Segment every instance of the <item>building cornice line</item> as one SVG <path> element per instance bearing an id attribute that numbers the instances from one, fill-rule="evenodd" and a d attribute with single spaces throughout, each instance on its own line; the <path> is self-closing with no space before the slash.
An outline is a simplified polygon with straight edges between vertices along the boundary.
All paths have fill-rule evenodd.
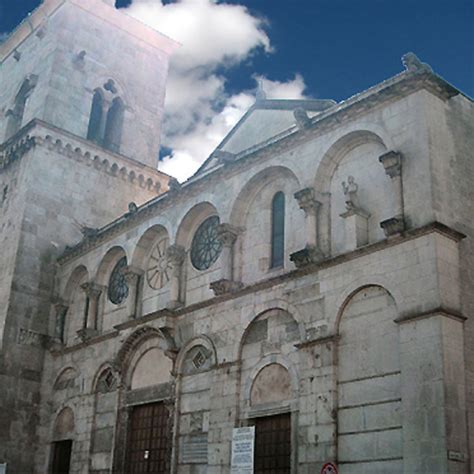
<path id="1" fill-rule="evenodd" d="M 435 74 L 426 72 L 403 72 L 390 79 L 327 110 L 313 118 L 310 126 L 302 130 L 294 127 L 283 132 L 262 144 L 257 145 L 236 155 L 235 160 L 221 164 L 200 175 L 196 175 L 181 185 L 179 191 L 160 195 L 139 207 L 134 215 L 124 216 L 108 224 L 99 230 L 93 240 L 87 239 L 68 249 L 59 259 L 59 263 L 64 263 L 85 253 L 133 226 L 141 224 L 146 219 L 171 205 L 198 194 L 210 179 L 218 181 L 239 172 L 242 168 L 257 160 L 262 161 L 271 159 L 289 149 L 307 142 L 336 128 L 340 127 L 341 123 L 348 122 L 389 101 L 394 101 L 423 89 L 427 89 L 444 100 L 458 94 L 459 91 Z"/>
<path id="2" fill-rule="evenodd" d="M 292 270 L 282 274 L 244 286 L 239 290 L 210 298 L 200 302 L 174 310 L 164 309 L 152 312 L 137 319 L 132 319 L 114 326 L 114 331 L 91 339 L 84 343 L 62 349 L 54 354 L 65 354 L 102 341 L 104 337 L 109 338 L 119 335 L 122 331 L 142 326 L 164 318 L 175 319 L 197 311 L 248 295 L 257 293 L 284 283 L 290 280 L 312 274 L 317 274 L 322 271 L 357 259 L 407 242 L 431 234 L 437 234 L 458 242 L 467 236 L 439 222 L 436 221 L 415 229 L 411 229 L 398 236 L 387 239 L 362 247 L 350 252 L 326 259 L 317 263 L 313 263 L 298 269 Z M 329 335 L 321 338 L 303 342 L 297 345 L 298 348 L 329 342 L 338 335 Z M 433 315 L 436 311 L 429 311 L 426 316 L 417 314 L 412 317 L 408 315 L 395 322 L 401 323 Z M 445 314 L 449 314 L 459 320 L 466 319 L 453 310 L 438 310 Z"/>
<path id="3" fill-rule="evenodd" d="M 21 159 L 28 151 L 37 146 L 43 146 L 55 151 L 61 155 L 95 168 L 98 172 L 103 172 L 141 187 L 160 193 L 164 184 L 169 180 L 168 176 L 161 172 L 126 157 L 101 149 L 90 142 L 46 123 L 38 119 L 33 119 L 15 135 L 0 146 L 0 173 L 9 167 L 12 163 Z"/>

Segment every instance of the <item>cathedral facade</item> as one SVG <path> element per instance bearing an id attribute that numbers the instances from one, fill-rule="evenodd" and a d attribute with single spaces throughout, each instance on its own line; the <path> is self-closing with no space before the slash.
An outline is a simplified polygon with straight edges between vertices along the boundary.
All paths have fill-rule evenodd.
<path id="1" fill-rule="evenodd" d="M 189 474 L 238 472 L 306 474 L 320 472 L 325 463 L 333 463 L 341 474 L 472 473 L 474 446 L 474 208 L 473 102 L 411 54 L 404 55 L 403 72 L 338 104 L 331 100 L 274 100 L 261 95 L 193 177 L 182 184 L 156 169 L 168 60 L 178 44 L 114 8 L 110 0 L 47 0 L 0 45 L 0 342 L 0 464 L 7 473 L 178 473 Z M 251 427 L 253 468 L 245 472 L 232 449 L 237 428 Z"/>

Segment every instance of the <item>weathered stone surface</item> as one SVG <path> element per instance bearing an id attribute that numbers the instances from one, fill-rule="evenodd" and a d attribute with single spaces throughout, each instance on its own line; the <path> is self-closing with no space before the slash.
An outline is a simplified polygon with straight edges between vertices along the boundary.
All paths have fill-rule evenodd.
<path id="1" fill-rule="evenodd" d="M 339 459 L 341 473 L 469 473 L 474 450 L 473 422 L 474 352 L 468 341 L 473 338 L 474 288 L 472 102 L 408 57 L 407 71 L 333 108 L 333 101 L 258 101 L 245 119 L 206 163 L 205 172 L 183 185 L 173 181 L 166 196 L 168 178 L 153 169 L 158 142 L 168 56 L 172 44 L 100 0 L 50 1 L 41 8 L 60 7 L 44 29 L 38 14 L 32 14 L 33 33 L 22 27 L 0 49 L 0 108 L 12 109 L 17 89 L 28 73 L 38 76 L 25 110 L 24 124 L 39 118 L 0 146 L 0 302 L 0 406 L 0 463 L 4 456 L 13 472 L 46 472 L 51 461 L 51 442 L 72 438 L 71 473 L 127 472 L 126 456 L 131 417 L 136 407 L 164 407 L 174 445 L 172 473 L 229 473 L 232 428 L 254 424 L 256 418 L 291 413 L 292 462 L 295 473 L 319 472 L 324 461 Z M 110 98 L 120 92 L 127 101 L 121 156 L 84 139 L 87 134 L 92 94 L 98 87 Z M 189 257 L 195 231 L 206 218 L 219 215 L 222 254 L 207 270 L 196 270 Z M 282 267 L 270 268 L 272 224 L 271 202 L 277 192 L 285 193 L 284 260 Z M 129 296 L 117 304 L 108 299 L 111 271 L 124 256 L 127 260 Z M 146 273 L 161 263 L 169 274 L 160 285 L 151 285 Z M 165 258 L 150 258 L 158 238 L 167 241 Z M 64 318 L 60 345 L 47 343 L 57 336 L 58 303 Z M 0 137 L 6 137 L 8 116 L 0 115 Z M 84 292 L 92 283 L 100 292 Z"/>

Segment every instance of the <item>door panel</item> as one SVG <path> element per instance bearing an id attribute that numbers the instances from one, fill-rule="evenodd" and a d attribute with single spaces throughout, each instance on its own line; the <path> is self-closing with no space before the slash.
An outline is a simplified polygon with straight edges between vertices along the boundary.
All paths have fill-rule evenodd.
<path id="1" fill-rule="evenodd" d="M 66 440 L 62 441 L 56 442 L 53 445 L 53 455 L 52 470 L 52 474 L 69 474 L 71 456 L 72 444 L 72 440 Z"/>
<path id="2" fill-rule="evenodd" d="M 162 402 L 135 407 L 132 412 L 130 419 L 127 451 L 128 457 L 128 468 L 127 472 L 130 474 L 168 474 L 170 469 L 171 447 L 171 422 L 170 413 Z"/>
<path id="3" fill-rule="evenodd" d="M 274 474 L 289 474 L 291 471 L 291 415 L 288 413 L 274 416 L 258 418 L 254 420 L 255 426 L 255 474 L 267 473 Z"/>

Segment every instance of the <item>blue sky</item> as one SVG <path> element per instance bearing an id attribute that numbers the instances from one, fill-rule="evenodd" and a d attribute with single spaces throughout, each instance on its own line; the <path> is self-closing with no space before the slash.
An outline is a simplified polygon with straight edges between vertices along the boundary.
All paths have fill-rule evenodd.
<path id="1" fill-rule="evenodd" d="M 222 135 L 250 103 L 249 98 L 255 86 L 256 76 L 261 76 L 271 95 L 329 98 L 340 101 L 403 70 L 400 58 L 405 52 L 413 51 L 439 74 L 468 95 L 474 96 L 474 2 L 470 0 L 315 0 L 228 0 L 230 4 L 242 6 L 246 9 L 219 8 L 222 13 L 242 24 L 242 35 L 229 33 L 228 56 L 221 51 L 208 58 L 203 51 L 210 46 L 203 39 L 200 50 L 187 51 L 177 58 L 170 82 L 168 111 L 170 116 L 165 127 L 164 144 L 171 149 L 189 154 L 201 154 L 194 162 L 199 163 L 218 141 L 215 136 Z M 172 36 L 177 34 L 179 24 L 167 31 L 168 24 L 177 21 L 183 13 L 200 16 L 192 42 L 212 23 L 212 15 L 219 10 L 212 0 L 181 0 L 177 2 L 153 0 L 135 0 L 128 12 L 141 19 L 155 18 L 150 24 Z M 197 120 L 191 105 L 187 118 L 183 113 L 173 113 L 175 91 L 188 85 L 181 79 L 192 76 L 197 84 L 213 89 L 195 105 L 197 110 L 207 110 Z M 10 31 L 30 11 L 39 5 L 40 0 L 0 0 L 0 32 Z M 213 136 L 205 145 L 197 141 L 204 133 Z M 118 0 L 117 7 L 129 6 L 130 0 Z M 240 50 L 235 50 L 235 44 L 246 43 Z M 185 44 L 190 38 L 176 38 Z M 188 133 L 194 126 L 196 132 L 193 136 Z M 181 9 L 172 8 L 175 3 L 181 4 Z M 221 115 L 223 109 L 229 113 Z"/>

